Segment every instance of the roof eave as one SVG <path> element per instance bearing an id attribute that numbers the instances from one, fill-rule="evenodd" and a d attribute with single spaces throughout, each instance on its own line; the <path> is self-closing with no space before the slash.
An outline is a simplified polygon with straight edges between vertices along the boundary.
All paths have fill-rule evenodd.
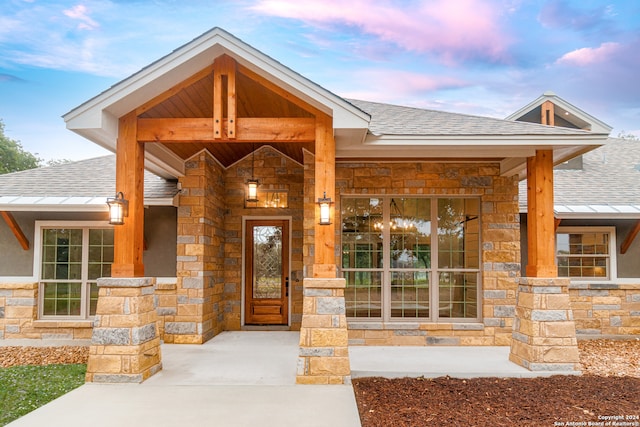
<path id="1" fill-rule="evenodd" d="M 369 115 L 345 100 L 309 80 L 223 30 L 219 28 L 215 28 L 186 44 L 63 115 L 67 128 L 75 132 L 110 151 L 115 153 L 118 124 L 118 118 L 181 82 L 187 77 L 209 66 L 215 58 L 225 53 L 237 60 L 241 64 L 275 83 L 299 97 L 309 104 L 333 117 L 333 125 L 335 129 L 359 129 L 366 130 L 370 121 Z M 179 176 L 185 172 L 175 165 L 175 159 L 164 153 L 155 157 L 155 162 L 159 168 L 165 170 L 164 176 Z"/>

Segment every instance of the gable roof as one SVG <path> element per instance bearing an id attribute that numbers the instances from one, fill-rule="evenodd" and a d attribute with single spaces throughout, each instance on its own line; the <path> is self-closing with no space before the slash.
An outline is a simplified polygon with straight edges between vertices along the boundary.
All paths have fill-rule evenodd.
<path id="1" fill-rule="evenodd" d="M 216 27 L 175 50 L 65 114 L 63 118 L 67 124 L 67 128 L 114 152 L 118 128 L 118 118 L 147 102 L 212 64 L 214 59 L 225 53 L 244 66 L 281 87 L 309 104 L 333 117 L 333 123 L 337 139 L 343 130 L 346 135 L 360 134 L 364 137 L 369 119 L 368 115 L 336 95 L 307 79 L 227 32 Z M 166 177 L 183 175 L 184 169 L 183 160 L 160 144 L 148 144 L 145 150 L 146 165 L 154 172 Z"/>
<path id="2" fill-rule="evenodd" d="M 332 117 L 337 159 L 462 159 L 499 162 L 502 175 L 525 174 L 526 159 L 540 149 L 553 150 L 555 164 L 560 163 L 601 145 L 606 139 L 608 132 L 585 132 L 578 129 L 561 129 L 526 123 L 354 100 L 348 101 L 323 88 L 219 28 L 214 28 L 122 81 L 64 115 L 68 128 L 114 152 L 118 130 L 118 118 L 154 99 L 211 66 L 216 58 L 226 54 L 240 65 L 280 88 Z M 166 177 L 183 176 L 186 153 L 179 155 L 176 149 L 163 144 L 150 143 L 145 146 L 145 166 L 157 174 Z M 234 146 L 246 150 L 249 144 Z"/>
<path id="3" fill-rule="evenodd" d="M 547 126 L 538 124 L 486 117 L 387 104 L 359 100 L 349 99 L 347 100 L 372 116 L 369 126 L 369 132 L 374 136 L 389 135 L 449 136 L 457 137 L 462 136 L 490 136 L 494 137 L 505 136 L 570 136 L 585 137 L 591 133 L 583 130 Z"/>
<path id="4" fill-rule="evenodd" d="M 610 138 L 604 146 L 583 155 L 582 169 L 554 169 L 554 207 L 556 218 L 640 218 L 640 141 L 615 138 Z M 520 212 L 527 212 L 527 199 L 526 180 L 520 183 Z"/>
<path id="5" fill-rule="evenodd" d="M 24 211 L 107 211 L 106 198 L 115 196 L 115 154 L 75 162 L 0 175 L 0 210 Z M 144 183 L 144 204 L 149 205 L 173 206 L 175 197 L 178 193 L 176 182 L 163 179 L 145 170 Z"/>
<path id="6" fill-rule="evenodd" d="M 551 91 L 547 91 L 539 97 L 507 117 L 506 120 L 510 120 L 527 122 L 530 121 L 539 122 L 541 116 L 540 107 L 544 102 L 549 101 L 555 105 L 554 111 L 556 118 L 556 125 L 559 126 L 588 130 L 595 133 L 608 133 L 612 131 L 612 127 L 568 102 Z"/>
<path id="7" fill-rule="evenodd" d="M 500 163 L 502 175 L 519 174 L 522 178 L 526 173 L 526 158 L 534 155 L 537 149 L 552 149 L 554 153 L 554 163 L 558 164 L 599 146 L 605 142 L 608 134 L 531 123 L 408 107 L 350 99 L 350 102 L 371 115 L 368 133 L 364 141 L 353 141 L 349 144 L 336 144 L 336 158 L 343 159 L 373 157 L 414 159 L 418 157 L 473 159 L 490 159 Z"/>

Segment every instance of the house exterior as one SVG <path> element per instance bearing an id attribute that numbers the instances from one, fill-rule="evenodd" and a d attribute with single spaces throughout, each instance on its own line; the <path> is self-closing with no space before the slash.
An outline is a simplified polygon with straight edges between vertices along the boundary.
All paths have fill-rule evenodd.
<path id="1" fill-rule="evenodd" d="M 605 125 L 588 129 L 527 122 L 529 110 L 518 117 L 502 120 L 340 98 L 216 27 L 64 115 L 68 128 L 115 153 L 116 157 L 79 162 L 85 177 L 90 167 L 110 183 L 93 201 L 55 199 L 69 195 L 91 197 L 80 189 L 95 184 L 80 181 L 76 190 L 63 181 L 40 192 L 8 185 L 21 176 L 56 175 L 72 165 L 0 176 L 0 209 L 8 227 L 0 229 L 3 254 L 11 252 L 21 270 L 0 262 L 0 338 L 92 337 L 88 381 L 141 381 L 161 368 L 160 338 L 168 343 L 202 343 L 224 330 L 300 330 L 299 383 L 343 383 L 349 379 L 348 345 L 511 345 L 511 360 L 534 370 L 578 370 L 575 326 L 570 307 L 570 279 L 559 276 L 556 263 L 553 191 L 554 167 L 606 143 L 610 129 Z M 104 199 L 121 192 L 129 205 L 123 225 L 109 225 Z M 526 175 L 528 182 L 526 248 L 521 248 L 519 182 Z M 59 224 L 61 220 L 94 222 L 83 225 Z M 116 163 L 101 170 L 90 162 Z M 637 294 L 629 293 L 629 303 L 637 304 Z M 258 180 L 256 194 L 248 188 Z"/>
<path id="2" fill-rule="evenodd" d="M 640 226 L 640 141 L 609 137 L 605 145 L 557 166 L 554 171 L 554 212 L 556 232 L 556 253 L 560 276 L 572 278 L 569 289 L 577 336 L 587 338 L 637 336 L 640 330 L 640 242 L 638 236 Z M 547 116 L 552 125 L 596 131 L 606 130 L 605 124 L 551 92 L 547 92 L 514 114 L 507 119 L 539 122 Z M 527 201 L 526 182 L 520 182 L 520 194 L 522 258 L 523 275 L 527 264 L 527 216 L 526 211 Z"/>

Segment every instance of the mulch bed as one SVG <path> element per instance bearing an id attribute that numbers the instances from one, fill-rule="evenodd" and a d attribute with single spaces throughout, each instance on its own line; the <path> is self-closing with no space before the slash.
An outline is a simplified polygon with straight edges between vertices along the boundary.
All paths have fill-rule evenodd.
<path id="1" fill-rule="evenodd" d="M 446 377 L 431 379 L 397 379 L 369 378 L 357 379 L 353 381 L 361 419 L 363 427 L 384 426 L 533 426 L 577 425 L 588 425 L 589 421 L 594 422 L 603 421 L 603 416 L 617 416 L 640 417 L 640 378 L 626 377 L 568 376 L 554 376 L 549 378 L 507 379 L 483 378 L 462 380 Z M 632 418 L 629 425 L 640 425 L 640 418 Z M 578 424 L 581 420 L 586 424 Z"/>
<path id="2" fill-rule="evenodd" d="M 446 377 L 432 379 L 418 378 L 387 379 L 381 378 L 368 378 L 354 379 L 353 383 L 360 416 L 363 427 L 386 426 L 574 426 L 582 425 L 623 426 L 640 426 L 640 340 L 622 341 L 599 340 L 579 342 L 583 376 L 558 376 L 524 379 L 498 378 L 458 379 Z"/>
<path id="3" fill-rule="evenodd" d="M 0 346 L 0 368 L 22 365 L 39 365 L 62 364 L 86 364 L 89 356 L 89 348 L 85 346 L 36 347 L 29 346 Z"/>

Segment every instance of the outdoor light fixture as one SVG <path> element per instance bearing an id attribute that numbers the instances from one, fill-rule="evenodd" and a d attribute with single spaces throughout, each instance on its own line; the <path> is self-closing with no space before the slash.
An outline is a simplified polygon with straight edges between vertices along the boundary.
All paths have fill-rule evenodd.
<path id="1" fill-rule="evenodd" d="M 107 203 L 109 210 L 109 223 L 113 225 L 124 225 L 124 217 L 128 217 L 128 200 L 124 199 L 124 196 L 122 192 L 117 192 L 115 198 L 108 198 Z"/>
<path id="2" fill-rule="evenodd" d="M 251 175 L 251 179 L 248 179 L 246 183 L 247 187 L 246 198 L 246 202 L 254 203 L 259 201 L 258 198 L 258 192 L 259 180 L 254 178 L 255 151 L 254 146 L 252 146 L 252 156 Z"/>
<path id="3" fill-rule="evenodd" d="M 318 204 L 320 208 L 320 216 L 319 225 L 331 225 L 330 216 L 330 207 L 333 202 L 332 202 L 331 198 L 326 198 L 326 193 L 325 191 L 323 197 L 318 199 Z"/>
<path id="4" fill-rule="evenodd" d="M 252 178 L 248 180 L 247 179 L 246 185 L 247 183 L 247 194 L 246 201 L 249 202 L 258 202 L 258 191 L 257 189 L 259 185 L 259 180 Z"/>

